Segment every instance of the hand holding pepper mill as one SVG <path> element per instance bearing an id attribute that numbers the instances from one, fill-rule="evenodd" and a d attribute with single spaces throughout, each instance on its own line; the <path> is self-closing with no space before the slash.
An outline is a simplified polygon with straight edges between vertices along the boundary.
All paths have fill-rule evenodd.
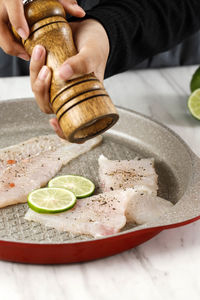
<path id="1" fill-rule="evenodd" d="M 76 55 L 77 53 L 73 40 L 71 29 L 65 18 L 65 11 L 62 5 L 56 0 L 35 0 L 24 4 L 25 15 L 30 29 L 30 34 L 27 40 L 21 40 L 28 54 L 31 55 L 34 47 L 39 44 L 44 46 L 47 53 L 46 64 L 52 71 L 52 76 L 50 90 L 50 101 L 53 112 L 55 113 L 65 136 L 70 142 L 81 143 L 105 131 L 115 124 L 119 117 L 113 104 L 102 83 L 92 74 L 88 74 L 68 81 L 64 81 L 60 79 L 57 73 L 58 68 L 70 57 Z"/>

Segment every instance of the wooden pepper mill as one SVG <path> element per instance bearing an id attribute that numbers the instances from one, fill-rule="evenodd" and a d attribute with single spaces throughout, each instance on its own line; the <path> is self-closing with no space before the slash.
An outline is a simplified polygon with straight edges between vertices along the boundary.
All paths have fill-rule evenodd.
<path id="1" fill-rule="evenodd" d="M 102 83 L 92 74 L 85 75 L 75 79 L 67 81 L 61 80 L 56 72 L 59 66 L 68 58 L 77 53 L 73 40 L 71 29 L 66 20 L 66 14 L 62 5 L 56 0 L 30 0 L 25 2 L 24 7 L 25 14 L 30 30 L 30 34 L 27 40 L 21 40 L 28 54 L 31 55 L 35 45 L 39 44 L 44 46 L 47 52 L 46 65 L 52 69 L 52 78 L 50 90 L 50 100 L 53 112 L 55 113 L 65 136 L 70 142 L 79 143 L 83 142 L 105 131 L 115 124 L 119 117 L 113 104 Z"/>

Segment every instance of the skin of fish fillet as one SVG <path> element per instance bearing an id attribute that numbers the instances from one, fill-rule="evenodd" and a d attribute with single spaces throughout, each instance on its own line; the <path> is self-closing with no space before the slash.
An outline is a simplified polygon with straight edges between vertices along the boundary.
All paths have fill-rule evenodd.
<path id="1" fill-rule="evenodd" d="M 96 238 L 114 234 L 120 231 L 120 229 L 124 227 L 126 223 L 126 217 L 125 215 L 129 201 L 134 194 L 134 190 L 130 189 L 126 191 L 122 190 L 118 191 L 113 191 L 78 200 L 73 208 L 65 212 L 57 214 L 41 214 L 29 209 L 25 216 L 25 220 L 34 221 L 44 225 L 48 227 L 52 227 L 60 231 L 66 231 L 75 234 L 87 234 L 91 235 Z"/>
<path id="2" fill-rule="evenodd" d="M 50 179 L 54 177 L 61 168 L 73 159 L 90 150 L 101 142 L 102 138 L 103 137 L 99 136 L 87 141 L 83 144 L 73 144 L 61 139 L 55 135 L 50 135 L 48 136 L 42 136 L 31 139 L 23 143 L 9 147 L 0 150 L 0 207 L 4 207 L 10 205 L 18 203 L 22 203 L 27 201 L 27 196 L 30 192 L 47 184 Z"/>
<path id="3" fill-rule="evenodd" d="M 137 186 L 143 186 L 151 190 L 152 194 L 157 195 L 158 185 L 157 181 L 158 177 L 154 168 L 154 159 L 150 158 L 151 159 L 138 159 L 138 158 L 131 160 L 111 160 L 107 159 L 104 155 L 100 155 L 98 160 L 99 166 L 99 172 L 100 186 L 102 191 L 105 192 L 111 190 L 125 189 L 129 188 L 133 188 Z"/>

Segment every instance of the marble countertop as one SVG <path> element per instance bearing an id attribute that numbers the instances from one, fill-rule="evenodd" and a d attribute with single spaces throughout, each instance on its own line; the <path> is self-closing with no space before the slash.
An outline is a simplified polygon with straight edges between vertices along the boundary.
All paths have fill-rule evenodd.
<path id="1" fill-rule="evenodd" d="M 0 298 L 4 300 L 45 300 L 65 299 L 75 300 L 79 299 L 88 300 L 114 300 L 128 299 L 144 300 L 148 299 L 161 300 L 183 300 L 188 299 L 199 300 L 200 294 L 200 221 L 178 228 L 164 231 L 149 241 L 135 248 L 117 255 L 95 261 L 77 264 L 53 266 L 27 265 L 0 261 Z M 105 81 L 105 86 L 115 104 L 135 110 L 151 117 L 161 122 L 176 132 L 190 147 L 200 157 L 200 122 L 194 119 L 187 110 L 187 100 L 189 93 L 189 83 L 196 66 L 156 70 L 134 71 L 129 71 L 110 78 Z M 33 96 L 28 77 L 0 78 L 0 100 Z"/>

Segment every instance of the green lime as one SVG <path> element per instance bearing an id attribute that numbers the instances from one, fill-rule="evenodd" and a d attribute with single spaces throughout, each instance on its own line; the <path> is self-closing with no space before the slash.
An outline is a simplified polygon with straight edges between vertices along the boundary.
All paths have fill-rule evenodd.
<path id="1" fill-rule="evenodd" d="M 74 193 L 77 198 L 82 198 L 90 196 L 94 191 L 95 187 L 95 186 L 93 183 L 93 182 L 86 178 L 81 176 L 69 175 L 63 175 L 65 176 L 60 176 L 53 179 L 49 182 L 48 186 L 51 187 L 57 187 L 64 188 Z"/>
<path id="2" fill-rule="evenodd" d="M 192 79 L 190 83 L 190 88 L 191 92 L 195 92 L 194 91 L 200 88 L 200 66 L 195 72 L 192 77 Z"/>
<path id="3" fill-rule="evenodd" d="M 65 211 L 71 208 L 75 205 L 76 201 L 76 197 L 73 193 L 68 190 L 60 188 L 43 188 L 41 189 L 35 190 L 28 195 L 28 204 L 31 209 L 39 213 L 57 213 Z"/>
<path id="4" fill-rule="evenodd" d="M 191 95 L 188 100 L 188 107 L 192 115 L 193 116 L 197 119 L 200 120 L 200 89 L 198 89 L 194 91 Z"/>

